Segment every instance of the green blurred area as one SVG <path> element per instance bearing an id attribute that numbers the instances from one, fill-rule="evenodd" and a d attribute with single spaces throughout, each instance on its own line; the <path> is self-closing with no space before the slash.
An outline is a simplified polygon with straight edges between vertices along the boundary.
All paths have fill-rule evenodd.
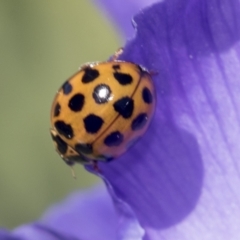
<path id="1" fill-rule="evenodd" d="M 15 1 L 11 0 L 0 0 L 0 129 L 0 226 L 11 228 L 36 219 L 40 217 L 47 207 L 63 198 L 72 191 L 88 187 L 99 180 L 87 172 L 80 166 L 75 167 L 77 181 L 72 178 L 70 170 L 63 162 L 54 150 L 49 131 L 49 113 L 52 100 L 56 91 L 66 78 L 72 75 L 82 63 L 89 61 L 106 60 L 120 45 L 120 40 L 111 24 L 91 1 L 71 0 L 73 1 L 53 0 L 32 1 L 28 0 Z"/>

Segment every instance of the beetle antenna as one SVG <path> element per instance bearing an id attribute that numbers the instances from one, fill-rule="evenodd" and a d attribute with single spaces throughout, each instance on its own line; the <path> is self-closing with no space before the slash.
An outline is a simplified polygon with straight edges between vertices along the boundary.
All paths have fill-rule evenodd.
<path id="1" fill-rule="evenodd" d="M 70 166 L 71 170 L 72 177 L 75 179 L 77 179 L 73 168 L 74 167 Z"/>

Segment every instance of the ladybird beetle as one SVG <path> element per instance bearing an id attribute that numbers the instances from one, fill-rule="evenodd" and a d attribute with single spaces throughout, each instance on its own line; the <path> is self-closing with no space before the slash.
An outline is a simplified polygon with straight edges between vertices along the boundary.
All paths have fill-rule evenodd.
<path id="1" fill-rule="evenodd" d="M 107 62 L 102 62 L 88 63 L 81 67 L 79 71 L 67 80 L 58 91 L 53 102 L 51 112 L 51 134 L 57 151 L 65 162 L 69 165 L 73 165 L 74 163 L 89 164 L 96 163 L 96 161 L 109 161 L 123 154 L 147 129 L 154 112 L 155 106 L 155 96 L 153 83 L 151 74 L 144 68 L 134 63 L 117 60 L 111 60 Z"/>

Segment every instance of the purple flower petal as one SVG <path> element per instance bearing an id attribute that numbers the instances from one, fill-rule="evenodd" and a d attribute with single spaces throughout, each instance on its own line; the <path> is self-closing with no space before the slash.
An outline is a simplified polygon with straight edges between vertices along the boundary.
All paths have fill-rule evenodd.
<path id="1" fill-rule="evenodd" d="M 145 231 L 138 227 L 139 225 L 138 221 L 129 215 L 132 210 L 123 202 L 118 201 L 115 205 L 121 210 L 121 214 L 118 219 L 111 199 L 104 186 L 99 186 L 92 189 L 72 194 L 68 199 L 54 206 L 43 216 L 41 220 L 35 223 L 21 226 L 19 228 L 15 229 L 11 236 L 17 237 L 22 240 L 43 240 L 69 240 L 67 239 L 76 240 L 103 240 L 128 239 L 141 240 Z M 122 211 L 127 211 L 127 217 L 125 218 Z"/>
<path id="2" fill-rule="evenodd" d="M 158 0 L 138 0 L 134 1 L 124 0 L 121 1 L 117 0 L 94 0 L 95 3 L 100 7 L 104 9 L 107 15 L 112 18 L 112 20 L 116 22 L 116 24 L 120 26 L 119 30 L 120 29 L 126 37 L 132 37 L 134 33 L 134 30 L 132 26 L 131 20 L 134 15 L 141 9 L 145 7 L 150 5 L 155 2 L 158 2 Z"/>
<path id="3" fill-rule="evenodd" d="M 58 229 L 54 229 L 50 227 L 46 224 L 38 223 L 33 223 L 31 224 L 22 226 L 13 231 L 12 235 L 18 237 L 15 239 L 24 240 L 50 240 L 66 240 L 70 239 L 73 240 L 77 240 L 79 239 L 72 236 L 70 231 L 66 235 L 63 233 Z"/>
<path id="4" fill-rule="evenodd" d="M 114 240 L 116 235 L 117 221 L 116 214 L 111 199 L 107 193 L 106 189 L 103 186 L 81 192 L 75 193 L 62 203 L 56 205 L 46 213 L 43 217 L 40 223 L 44 226 L 46 226 L 53 231 L 57 232 L 64 236 L 71 236 L 70 240 L 71 239 L 102 240 Z"/>
<path id="5" fill-rule="evenodd" d="M 22 239 L 12 236 L 12 233 L 7 231 L 8 230 L 0 229 L 0 239 L 3 240 L 20 240 Z"/>
<path id="6" fill-rule="evenodd" d="M 240 138 L 240 46 L 239 42 L 240 32 L 240 2 L 236 0 L 210 0 L 206 1 L 188 0 L 168 0 L 144 10 L 135 17 L 135 25 L 137 29 L 136 37 L 127 44 L 120 59 L 141 64 L 151 71 L 158 73 L 153 76 L 156 87 L 157 97 L 157 108 L 154 118 L 147 134 L 120 159 L 106 164 L 102 163 L 100 167 L 105 177 L 111 184 L 118 200 L 122 200 L 131 207 L 140 223 L 147 233 L 145 239 L 187 240 L 216 239 L 222 240 L 239 238 L 240 215 L 240 150 L 239 146 Z"/>

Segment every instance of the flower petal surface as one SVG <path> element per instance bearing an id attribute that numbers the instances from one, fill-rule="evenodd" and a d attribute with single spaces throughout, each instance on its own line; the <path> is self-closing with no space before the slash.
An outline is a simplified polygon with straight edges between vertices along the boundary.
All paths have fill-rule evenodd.
<path id="1" fill-rule="evenodd" d="M 110 184 L 117 198 L 127 203 L 132 209 L 141 226 L 147 231 L 144 239 L 191 240 L 238 239 L 240 222 L 240 146 L 240 44 L 240 4 L 239 0 L 168 0 L 151 6 L 141 11 L 134 19 L 136 34 L 126 45 L 120 59 L 133 62 L 142 65 L 152 72 L 156 91 L 157 105 L 155 115 L 148 131 L 129 151 L 117 160 L 107 163 L 99 164 L 104 176 Z"/>
<path id="2" fill-rule="evenodd" d="M 119 30 L 122 31 L 123 35 L 128 38 L 132 37 L 134 34 L 134 29 L 133 29 L 131 20 L 136 13 L 140 10 L 149 5 L 156 2 L 160 2 L 157 0 L 121 0 L 123 1 L 115 0 L 93 0 L 99 7 L 103 9 L 106 14 L 116 23 L 116 26 L 119 26 Z"/>
<path id="3" fill-rule="evenodd" d="M 24 225 L 14 230 L 14 235 L 20 237 L 25 240 L 36 240 L 40 239 L 53 240 L 106 240 L 112 240 L 116 239 L 117 218 L 112 201 L 107 191 L 105 186 L 101 185 L 84 191 L 74 193 L 58 204 L 56 204 L 49 209 L 38 222 L 27 225 Z"/>

